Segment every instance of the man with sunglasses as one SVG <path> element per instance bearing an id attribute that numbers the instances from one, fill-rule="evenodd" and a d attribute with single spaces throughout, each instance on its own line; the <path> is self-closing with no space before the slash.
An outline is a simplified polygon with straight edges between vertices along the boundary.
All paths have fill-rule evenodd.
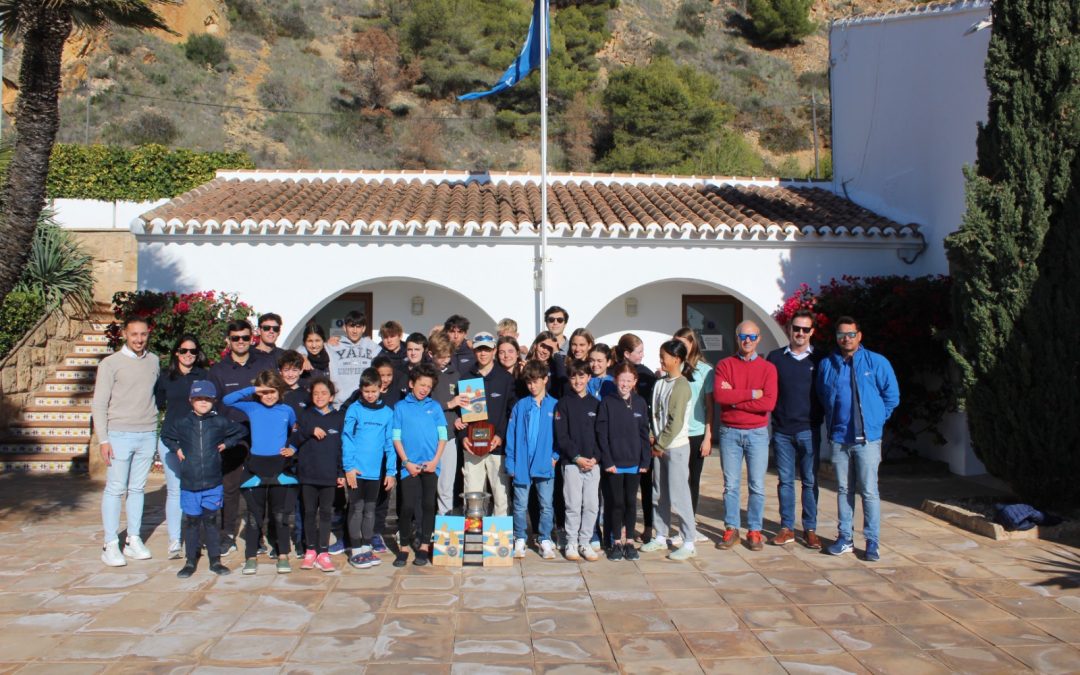
<path id="1" fill-rule="evenodd" d="M 720 442 L 722 467 L 724 476 L 725 531 L 716 547 L 723 549 L 732 549 L 739 542 L 740 510 L 740 487 L 742 463 L 746 460 L 749 495 L 747 510 L 747 547 L 756 552 L 763 548 L 762 528 L 764 505 L 764 479 L 768 462 L 769 434 L 768 430 L 769 416 L 777 401 L 777 372 L 774 365 L 756 353 L 761 329 L 752 321 L 744 321 L 736 327 L 737 353 L 720 361 L 715 370 L 714 399 L 721 407 Z"/>
<path id="2" fill-rule="evenodd" d="M 816 532 L 818 488 L 816 478 L 820 462 L 820 429 L 824 413 L 816 395 L 815 378 L 822 356 L 812 348 L 811 339 L 815 332 L 813 312 L 799 309 L 788 322 L 789 345 L 772 351 L 765 358 L 777 368 L 778 382 L 777 403 L 772 415 L 772 443 L 779 480 L 780 531 L 769 542 L 774 545 L 784 545 L 794 540 L 795 496 L 794 481 L 797 470 L 801 482 L 803 541 L 808 548 L 821 549 L 821 544 Z"/>
<path id="3" fill-rule="evenodd" d="M 285 350 L 275 344 L 280 337 L 283 322 L 279 314 L 273 313 L 262 314 L 258 319 L 258 343 L 254 350 L 266 356 L 276 364 L 278 359 L 284 354 Z"/>
<path id="4" fill-rule="evenodd" d="M 838 539 L 826 549 L 830 555 L 840 555 L 853 551 L 852 524 L 856 490 L 861 495 L 864 513 L 865 559 L 872 562 L 880 560 L 879 542 L 880 504 L 878 489 L 878 469 L 881 459 L 881 442 L 884 424 L 900 401 L 899 387 L 891 364 L 884 356 L 861 347 L 862 334 L 858 321 L 849 316 L 841 316 L 836 323 L 836 336 L 838 349 L 821 362 L 817 378 L 817 391 L 824 410 L 826 428 L 832 448 L 832 459 L 838 482 L 837 494 L 839 529 Z"/>
<path id="5" fill-rule="evenodd" d="M 564 308 L 557 306 L 551 306 L 544 313 L 546 327 L 554 336 L 558 347 L 557 352 L 565 356 L 568 352 L 569 342 L 565 334 L 568 321 L 568 313 Z"/>
<path id="6" fill-rule="evenodd" d="M 227 327 L 227 341 L 228 351 L 224 357 L 210 368 L 209 379 L 215 386 L 218 396 L 217 410 L 233 421 L 247 426 L 248 420 L 245 414 L 238 409 L 230 406 L 223 406 L 220 402 L 225 395 L 249 386 L 261 370 L 276 370 L 276 364 L 266 353 L 251 349 L 253 331 L 249 322 L 241 319 L 230 322 Z M 243 478 L 243 464 L 250 442 L 246 440 L 235 446 L 226 448 L 222 453 L 222 466 L 224 491 L 222 513 L 222 542 L 221 551 L 223 555 L 236 550 L 235 539 L 237 532 L 240 491 L 240 484 Z"/>

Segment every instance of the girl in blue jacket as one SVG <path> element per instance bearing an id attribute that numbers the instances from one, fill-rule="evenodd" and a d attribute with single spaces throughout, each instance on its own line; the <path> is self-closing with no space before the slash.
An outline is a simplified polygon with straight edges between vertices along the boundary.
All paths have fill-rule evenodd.
<path id="1" fill-rule="evenodd" d="M 360 381 L 360 398 L 349 407 L 346 413 L 342 443 L 342 460 L 348 497 L 348 528 L 353 547 L 350 553 L 349 564 L 363 570 L 378 564 L 380 560 L 375 556 L 372 545 L 374 532 L 376 506 L 382 491 L 389 492 L 395 485 L 396 459 L 393 441 L 394 411 L 381 399 L 381 378 L 377 369 L 369 368 L 363 371 Z"/>

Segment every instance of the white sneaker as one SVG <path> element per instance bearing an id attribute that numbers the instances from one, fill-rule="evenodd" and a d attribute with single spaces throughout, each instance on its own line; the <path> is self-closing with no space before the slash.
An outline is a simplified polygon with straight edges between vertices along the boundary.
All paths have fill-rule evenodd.
<path id="1" fill-rule="evenodd" d="M 700 529 L 696 534 L 694 541 L 696 543 L 701 543 L 710 541 L 708 537 L 700 532 Z"/>
<path id="2" fill-rule="evenodd" d="M 673 547 L 678 548 L 683 546 L 684 540 L 683 535 L 679 534 L 670 538 L 670 542 Z"/>
<path id="3" fill-rule="evenodd" d="M 526 543 L 525 539 L 515 539 L 513 558 L 524 558 L 526 554 Z"/>
<path id="4" fill-rule="evenodd" d="M 127 562 L 120 550 L 118 540 L 114 540 L 104 545 L 101 559 L 104 564 L 111 567 L 119 567 L 126 566 Z"/>
<path id="5" fill-rule="evenodd" d="M 590 546 L 581 546 L 580 551 L 581 556 L 587 561 L 592 562 L 598 561 L 599 557 L 596 551 Z"/>
<path id="6" fill-rule="evenodd" d="M 134 536 L 129 536 L 126 545 L 123 550 L 123 556 L 137 560 L 147 560 L 152 558 L 152 554 L 145 546 L 140 537 Z"/>
<path id="7" fill-rule="evenodd" d="M 172 560 L 183 558 L 183 548 L 180 540 L 174 540 L 170 542 L 168 553 L 168 558 Z"/>
<path id="8" fill-rule="evenodd" d="M 556 558 L 555 547 L 552 541 L 544 539 L 540 544 L 540 554 L 542 558 L 548 560 Z"/>

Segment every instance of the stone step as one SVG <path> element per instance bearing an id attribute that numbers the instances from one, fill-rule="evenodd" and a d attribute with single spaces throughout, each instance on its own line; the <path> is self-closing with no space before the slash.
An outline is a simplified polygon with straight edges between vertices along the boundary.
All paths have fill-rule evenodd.
<path id="1" fill-rule="evenodd" d="M 56 407 L 36 405 L 31 405 L 23 408 L 23 421 L 28 422 L 80 422 L 89 423 L 91 416 L 89 405 L 79 406 Z"/>
<path id="2" fill-rule="evenodd" d="M 83 333 L 80 337 L 80 342 L 98 344 L 108 344 L 108 336 L 103 332 L 97 332 L 93 333 Z"/>
<path id="3" fill-rule="evenodd" d="M 91 366 L 95 368 L 107 354 L 69 354 L 64 357 L 62 366 Z"/>
<path id="4" fill-rule="evenodd" d="M 89 448 L 88 439 L 84 439 L 80 442 L 76 439 L 51 439 L 47 442 L 42 439 L 13 439 L 9 439 L 0 441 L 0 458 L 14 454 L 45 454 L 59 456 L 76 456 L 86 454 Z"/>
<path id="5" fill-rule="evenodd" d="M 0 458 L 0 472 L 7 473 L 11 472 L 30 473 L 66 474 L 82 474 L 88 471 L 88 461 L 87 457 L 77 458 L 62 458 L 45 454 L 29 453 L 31 454 L 4 456 Z"/>
<path id="6" fill-rule="evenodd" d="M 40 441 L 51 439 L 69 441 L 81 440 L 89 441 L 91 434 L 91 428 L 89 423 L 85 421 L 22 421 L 12 423 L 6 431 L 6 437 L 10 440 L 26 439 Z"/>
<path id="7" fill-rule="evenodd" d="M 32 405 L 54 408 L 63 407 L 73 407 L 89 406 L 92 399 L 92 384 L 89 391 L 75 392 L 44 392 L 36 393 L 32 400 Z"/>
<path id="8" fill-rule="evenodd" d="M 62 365 L 57 368 L 54 379 L 65 381 L 88 381 L 92 384 L 96 377 L 96 366 L 74 366 Z"/>
<path id="9" fill-rule="evenodd" d="M 46 380 L 44 384 L 44 393 L 59 394 L 63 393 L 74 394 L 93 392 L 95 384 L 93 379 L 78 379 L 58 377 L 54 377 Z"/>
<path id="10" fill-rule="evenodd" d="M 73 353 L 77 355 L 92 354 L 99 354 L 106 356 L 113 353 L 115 351 L 106 343 L 88 342 L 80 340 L 73 345 Z"/>

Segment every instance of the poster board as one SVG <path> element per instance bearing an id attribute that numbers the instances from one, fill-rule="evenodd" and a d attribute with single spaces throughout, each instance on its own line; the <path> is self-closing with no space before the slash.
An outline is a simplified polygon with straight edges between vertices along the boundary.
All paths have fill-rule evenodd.
<path id="1" fill-rule="evenodd" d="M 461 567 L 463 560 L 463 548 L 465 528 L 465 518 L 461 516 L 454 516 L 443 515 L 436 516 L 432 550 L 432 564 L 438 566 L 448 566 Z"/>
<path id="2" fill-rule="evenodd" d="M 513 535 L 513 518 L 509 516 L 488 516 L 483 519 L 484 546 L 483 563 L 485 567 L 505 567 L 513 565 L 512 549 Z"/>
<path id="3" fill-rule="evenodd" d="M 461 419 L 467 423 L 488 420 L 485 384 L 483 378 L 470 378 L 458 381 L 458 395 L 462 398 Z"/>

